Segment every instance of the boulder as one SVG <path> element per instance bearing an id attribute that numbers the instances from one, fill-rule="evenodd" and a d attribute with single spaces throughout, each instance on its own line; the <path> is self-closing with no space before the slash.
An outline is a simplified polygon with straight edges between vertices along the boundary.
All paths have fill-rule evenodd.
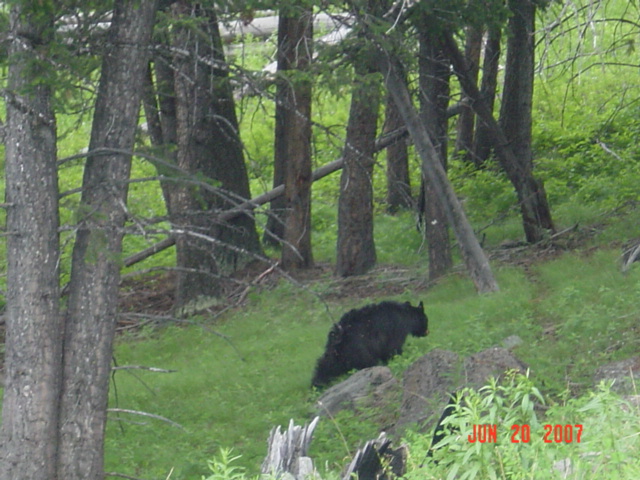
<path id="1" fill-rule="evenodd" d="M 437 411 L 441 409 L 441 406 L 447 403 L 449 393 L 455 391 L 460 382 L 461 372 L 461 363 L 460 358 L 456 353 L 440 349 L 434 349 L 417 360 L 405 371 L 403 379 L 403 395 L 399 418 L 396 424 L 396 428 L 411 423 L 420 423 Z"/>
<path id="2" fill-rule="evenodd" d="M 453 352 L 437 349 L 431 351 L 412 364 L 405 372 L 403 380 L 403 398 L 399 418 L 396 424 L 396 430 L 410 423 L 418 423 L 423 431 L 429 428 L 433 422 L 424 423 L 430 419 L 437 420 L 450 399 L 450 394 L 463 387 L 479 388 L 486 384 L 489 377 L 498 377 L 509 370 L 516 370 L 525 374 L 527 367 L 508 350 L 500 347 L 493 347 L 470 356 L 462 360 Z"/>
<path id="3" fill-rule="evenodd" d="M 603 381 L 614 380 L 612 390 L 621 394 L 630 394 L 634 393 L 634 380 L 640 378 L 640 356 L 636 356 L 627 359 L 610 363 L 602 366 L 597 369 L 593 379 L 596 385 Z"/>
<path id="4" fill-rule="evenodd" d="M 363 406 L 373 407 L 378 406 L 385 406 L 391 403 L 395 397 L 399 396 L 400 384 L 387 366 L 375 366 L 358 371 L 345 380 L 329 388 L 317 401 L 317 415 L 323 416 L 328 415 L 332 416 L 344 409 L 356 409 Z"/>

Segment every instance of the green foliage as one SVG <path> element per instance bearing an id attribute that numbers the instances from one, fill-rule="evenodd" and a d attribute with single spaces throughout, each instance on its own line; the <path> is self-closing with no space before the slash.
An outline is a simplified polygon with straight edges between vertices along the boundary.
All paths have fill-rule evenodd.
<path id="1" fill-rule="evenodd" d="M 212 474 L 206 477 L 202 477 L 203 480 L 242 480 L 246 478 L 245 469 L 241 467 L 231 464 L 240 458 L 240 455 L 236 456 L 232 456 L 232 450 L 230 449 L 222 448 L 217 456 L 207 462 L 209 468 Z"/>
<path id="2" fill-rule="evenodd" d="M 509 14 L 507 7 L 503 1 L 497 0 L 474 1 L 456 0 L 444 3 L 437 0 L 426 0 L 415 3 L 409 14 L 409 18 L 423 31 L 437 32 L 446 31 L 456 31 L 468 25 L 472 25 L 479 29 L 487 25 L 500 27 L 504 25 Z"/>
<path id="3" fill-rule="evenodd" d="M 607 385 L 601 385 L 597 391 L 566 402 L 554 404 L 540 417 L 539 409 L 546 401 L 529 378 L 517 374 L 501 384 L 494 381 L 477 391 L 465 389 L 453 415 L 443 422 L 449 434 L 435 447 L 433 458 L 423 469 L 417 464 L 421 459 L 414 457 L 406 479 L 432 479 L 475 478 L 498 479 L 581 478 L 585 479 L 608 478 L 635 479 L 640 471 L 640 463 L 634 453 L 640 445 L 638 407 L 632 406 L 612 393 Z M 473 425 L 497 425 L 496 443 L 471 443 L 468 436 L 473 433 Z M 407 440 L 410 445 L 423 451 L 431 445 L 426 439 L 415 433 L 409 433 Z"/>

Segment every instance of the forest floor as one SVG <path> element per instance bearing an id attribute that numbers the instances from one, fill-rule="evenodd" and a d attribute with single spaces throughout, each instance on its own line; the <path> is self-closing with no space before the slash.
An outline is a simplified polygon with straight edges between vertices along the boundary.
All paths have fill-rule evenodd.
<path id="1" fill-rule="evenodd" d="M 409 287 L 415 291 L 423 291 L 429 288 L 434 282 L 427 279 L 413 267 L 392 264 L 378 265 L 366 274 L 346 278 L 332 277 L 334 265 L 324 262 L 317 262 L 311 269 L 290 273 L 284 272 L 278 268 L 277 259 L 270 258 L 267 262 L 256 262 L 235 274 L 224 287 L 225 296 L 216 306 L 208 308 L 200 313 L 215 314 L 242 306 L 245 302 L 248 290 L 255 287 L 266 289 L 272 288 L 282 280 L 288 280 L 304 287 L 330 278 L 331 288 L 322 298 L 327 301 L 355 299 L 399 295 Z M 173 273 L 162 273 L 149 276 L 125 278 L 121 284 L 120 311 L 124 314 L 119 323 L 119 331 L 128 330 L 171 316 L 175 296 L 176 278 Z M 566 252 L 582 248 L 604 227 L 600 224 L 581 226 L 576 224 L 552 235 L 547 239 L 533 246 L 524 242 L 504 242 L 498 246 L 485 250 L 491 261 L 504 265 L 522 267 L 526 272 L 531 265 L 551 260 Z M 465 266 L 459 265 L 454 268 L 454 273 L 461 271 Z M 608 244 L 606 248 L 622 246 L 621 242 L 615 245 Z M 598 245 L 589 250 L 596 250 L 606 246 Z"/>

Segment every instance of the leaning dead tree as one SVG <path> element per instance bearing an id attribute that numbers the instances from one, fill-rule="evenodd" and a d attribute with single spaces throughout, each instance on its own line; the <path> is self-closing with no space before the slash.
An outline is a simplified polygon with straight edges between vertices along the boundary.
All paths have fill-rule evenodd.
<path id="1" fill-rule="evenodd" d="M 403 81 L 397 61 L 381 47 L 378 58 L 380 72 L 383 74 L 388 91 L 391 95 L 408 129 L 418 154 L 422 160 L 421 167 L 423 175 L 431 180 L 434 191 L 443 206 L 448 220 L 453 229 L 462 256 L 470 276 L 478 292 L 483 293 L 493 292 L 500 289 L 491 270 L 488 259 L 482 249 L 440 162 L 439 157 L 430 136 L 412 104 L 408 89 Z"/>

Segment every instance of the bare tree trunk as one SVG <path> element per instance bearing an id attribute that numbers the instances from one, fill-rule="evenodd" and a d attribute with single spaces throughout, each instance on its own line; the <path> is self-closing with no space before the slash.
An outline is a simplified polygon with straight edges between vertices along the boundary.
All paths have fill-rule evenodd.
<path id="1" fill-rule="evenodd" d="M 311 101 L 312 85 L 310 79 L 297 74 L 287 79 L 287 84 L 282 83 L 278 86 L 283 89 L 277 100 L 283 104 L 279 111 L 283 118 L 276 118 L 276 124 L 280 124 L 280 129 L 276 131 L 276 155 L 283 155 L 284 164 L 285 206 L 286 212 L 284 224 L 282 258 L 282 264 L 284 269 L 309 268 L 313 263 L 311 240 L 311 192 L 312 176 L 311 153 Z M 283 37 L 279 46 L 286 45 L 287 53 L 293 56 L 294 63 L 289 59 L 285 62 L 291 70 L 306 71 L 312 59 L 312 29 L 313 25 L 311 8 L 298 5 L 280 12 L 279 36 L 281 28 Z"/>
<path id="2" fill-rule="evenodd" d="M 280 75 L 276 76 L 276 92 L 274 146 L 274 161 L 273 184 L 274 188 L 285 183 L 285 177 L 287 162 L 287 148 L 288 134 L 287 130 L 295 120 L 290 113 L 291 108 L 289 104 L 292 86 L 290 82 L 286 77 L 286 72 L 296 68 L 296 61 L 297 55 L 295 39 L 289 36 L 297 34 L 293 29 L 295 18 L 290 18 L 287 11 L 283 8 L 278 17 L 277 56 L 277 71 Z M 284 237 L 284 224 L 286 216 L 286 200 L 284 196 L 273 199 L 270 203 L 267 220 L 263 237 L 263 243 L 274 246 L 280 246 Z"/>
<path id="3" fill-rule="evenodd" d="M 447 168 L 448 124 L 447 110 L 450 93 L 450 65 L 430 33 L 426 31 L 420 33 L 420 52 L 419 59 L 421 112 L 420 117 L 433 143 L 440 163 L 445 172 Z M 421 200 L 419 204 L 419 214 L 428 246 L 429 268 L 429 279 L 435 279 L 441 277 L 450 269 L 453 263 L 449 235 L 449 224 L 445 210 L 433 184 L 433 179 L 423 174 L 421 189 Z"/>
<path id="4" fill-rule="evenodd" d="M 463 106 L 457 122 L 457 133 L 455 145 L 455 155 L 462 158 L 467 161 L 471 161 L 474 135 L 474 125 L 475 115 L 472 108 L 463 101 Z M 470 78 L 477 82 L 479 70 L 479 64 L 483 33 L 482 30 L 473 26 L 467 26 L 465 30 L 466 34 L 465 41 L 465 58 L 469 69 L 468 74 Z"/>
<path id="5" fill-rule="evenodd" d="M 398 73 L 400 69 L 389 60 L 387 52 L 381 51 L 378 57 L 380 71 L 382 72 L 388 90 L 392 95 L 402 117 L 413 139 L 417 151 L 422 161 L 423 176 L 431 178 L 434 189 L 446 212 L 450 224 L 453 228 L 464 261 L 476 288 L 479 293 L 485 293 L 499 290 L 498 285 L 494 278 L 487 258 L 479 244 L 455 193 L 439 160 L 439 156 L 426 130 L 412 104 L 410 96 L 406 86 L 402 81 L 402 75 Z"/>
<path id="6" fill-rule="evenodd" d="M 453 68 L 463 89 L 472 101 L 472 106 L 487 127 L 491 135 L 494 148 L 501 165 L 516 190 L 521 209 L 524 229 L 527 241 L 534 242 L 540 239 L 545 229 L 553 230 L 550 212 L 543 187 L 533 178 L 531 162 L 524 162 L 516 157 L 504 132 L 496 121 L 474 82 L 466 74 L 468 68 L 454 40 L 450 34 L 444 33 L 441 38 L 443 47 L 452 62 Z"/>
<path id="7" fill-rule="evenodd" d="M 386 198 L 387 210 L 390 213 L 395 213 L 401 209 L 407 209 L 412 207 L 412 200 L 408 162 L 408 148 L 406 142 L 401 140 L 394 143 L 387 148 L 387 167 L 386 171 L 387 183 L 387 194 Z M 386 103 L 385 121 L 382 134 L 384 135 L 402 128 L 404 125 L 391 96 L 387 94 Z"/>
<path id="8" fill-rule="evenodd" d="M 222 291 L 218 275 L 228 275 L 251 261 L 262 252 L 253 217 L 249 215 L 240 215 L 227 223 L 219 222 L 215 212 L 232 208 L 250 197 L 249 185 L 231 87 L 225 66 L 225 60 L 215 12 L 189 1 L 183 1 L 172 4 L 173 15 L 181 19 L 190 18 L 193 23 L 174 26 L 172 42 L 176 53 L 173 60 L 176 116 L 177 165 L 181 177 L 168 188 L 170 200 L 170 218 L 177 235 L 178 282 L 176 296 L 176 307 L 181 308 L 201 297 L 216 297 Z M 201 188 L 192 181 L 199 178 L 217 183 L 216 188 Z"/>
<path id="9" fill-rule="evenodd" d="M 56 469 L 59 392 L 62 363 L 62 344 L 59 340 L 62 323 L 59 307 L 58 183 L 56 165 L 56 122 L 51 106 L 51 79 L 43 80 L 37 67 L 46 55 L 52 39 L 53 17 L 48 12 L 30 11 L 24 2 L 12 5 L 10 17 L 8 84 L 5 94 L 7 119 L 6 133 L 5 170 L 7 214 L 7 268 L 5 364 L 6 374 L 0 435 L 0 480 L 51 480 L 56 478 Z"/>
<path id="10" fill-rule="evenodd" d="M 516 179 L 516 187 L 521 205 L 525 235 L 528 242 L 534 243 L 543 239 L 546 231 L 554 230 L 550 210 L 542 182 L 533 176 L 533 163 L 531 147 L 532 107 L 534 72 L 534 57 L 535 2 L 531 0 L 509 0 L 508 4 L 513 14 L 509 20 L 509 31 L 503 96 L 499 123 L 510 145 L 520 169 L 525 174 Z"/>
<path id="11" fill-rule="evenodd" d="M 64 371 L 60 411 L 60 445 L 57 478 L 67 480 L 103 479 L 103 451 L 113 339 L 115 332 L 121 249 L 131 160 L 129 155 L 106 152 L 89 156 L 85 167 L 81 205 L 78 212 L 77 234 L 72 257 L 72 267 L 64 339 Z M 130 151 L 133 147 L 144 77 L 147 66 L 148 46 L 154 21 L 155 1 L 143 0 L 117 0 L 115 4 L 96 104 L 89 151 L 111 148 Z"/>
<path id="12" fill-rule="evenodd" d="M 373 190 L 372 179 L 377 122 L 380 99 L 380 86 L 377 78 L 371 75 L 374 69 L 355 58 L 354 80 L 344 153 L 344 166 L 342 170 L 338 215 L 338 231 L 336 273 L 343 277 L 362 274 L 374 266 L 376 261 L 376 254 L 373 233 Z"/>
<path id="13" fill-rule="evenodd" d="M 300 6 L 281 7 L 278 20 L 277 59 L 276 100 L 274 150 L 274 165 L 273 188 L 285 184 L 287 168 L 290 159 L 290 148 L 297 148 L 290 145 L 296 142 L 296 135 L 300 134 L 307 135 L 306 130 L 310 128 L 310 120 L 302 119 L 298 114 L 306 110 L 305 87 L 290 77 L 290 73 L 306 69 L 310 60 L 309 51 L 312 34 L 312 21 L 304 16 L 309 14 Z M 272 245 L 281 245 L 284 236 L 287 213 L 287 199 L 282 196 L 271 201 L 263 241 Z M 298 145 L 302 152 L 307 148 L 303 145 Z M 301 128 L 296 133 L 296 127 Z M 296 108 L 303 109 L 298 112 Z"/>
<path id="14" fill-rule="evenodd" d="M 155 156 L 162 158 L 164 163 L 155 162 L 155 166 L 158 174 L 161 178 L 160 183 L 167 213 L 171 212 L 171 194 L 172 182 L 165 179 L 175 175 L 177 170 L 173 168 L 177 164 L 175 155 L 176 143 L 175 107 L 175 94 L 173 88 L 173 71 L 163 59 L 149 64 L 145 78 L 145 83 L 142 102 L 145 117 L 147 122 L 150 141 L 155 150 Z M 156 81 L 154 83 L 154 65 Z"/>
<path id="15" fill-rule="evenodd" d="M 493 113 L 497 87 L 497 77 L 498 73 L 501 48 L 501 28 L 491 27 L 488 30 L 486 43 L 484 51 L 484 55 L 480 95 L 486 104 L 489 111 Z M 491 153 L 492 142 L 489 130 L 487 126 L 481 118 L 476 118 L 476 123 L 472 159 L 478 167 L 482 166 L 489 157 Z"/>

